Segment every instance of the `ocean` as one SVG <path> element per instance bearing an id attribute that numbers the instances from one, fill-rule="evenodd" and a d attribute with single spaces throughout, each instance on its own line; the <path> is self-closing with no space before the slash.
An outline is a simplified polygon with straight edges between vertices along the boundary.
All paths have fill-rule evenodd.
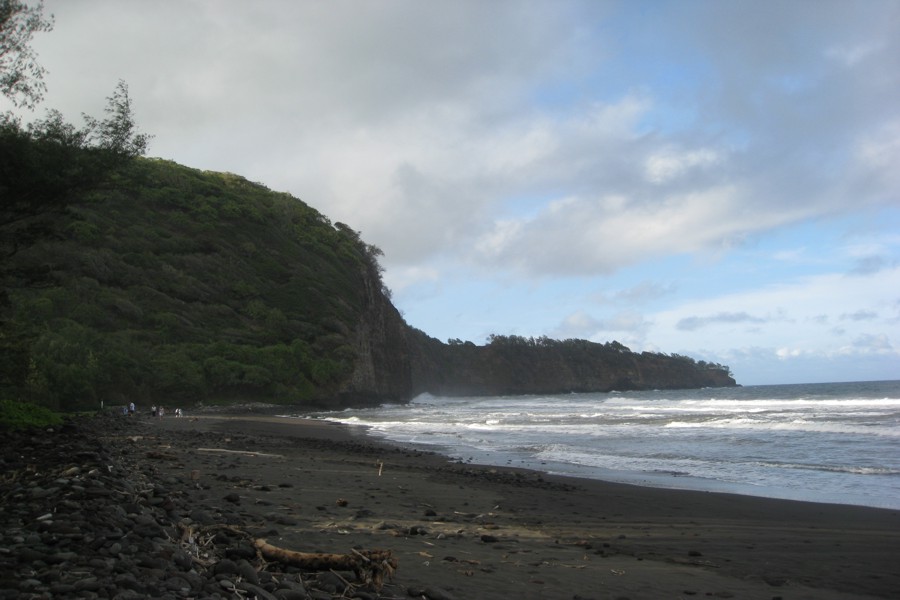
<path id="1" fill-rule="evenodd" d="M 692 390 L 454 398 L 420 395 L 410 403 L 306 415 L 366 428 L 369 435 L 407 445 L 420 446 L 460 461 L 499 466 L 523 467 L 546 472 L 657 487 L 715 491 L 778 498 L 900 509 L 900 381 L 869 382 L 754 386 Z"/>

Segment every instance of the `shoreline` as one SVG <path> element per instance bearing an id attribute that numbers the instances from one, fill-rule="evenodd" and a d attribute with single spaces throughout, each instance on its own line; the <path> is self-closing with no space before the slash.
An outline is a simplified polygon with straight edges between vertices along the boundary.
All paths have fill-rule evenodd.
<path id="1" fill-rule="evenodd" d="M 371 426 L 364 424 L 352 424 L 317 418 L 292 415 L 273 415 L 279 418 L 326 422 L 352 431 L 356 430 L 373 441 L 442 455 L 449 461 L 495 468 L 515 468 L 539 472 L 545 475 L 597 481 L 676 491 L 710 492 L 769 499 L 863 507 L 890 510 L 900 510 L 900 500 L 894 505 L 867 502 L 865 497 L 848 495 L 843 497 L 799 489 L 754 486 L 750 484 L 735 483 L 672 472 L 623 471 L 534 459 L 524 460 L 516 456 L 503 454 L 500 460 L 494 459 L 491 452 L 472 449 L 456 448 L 461 451 L 453 455 L 453 448 L 418 442 L 402 442 L 371 433 Z"/>
<path id="2" fill-rule="evenodd" d="M 660 598 L 743 598 L 766 600 L 868 600 L 894 598 L 900 586 L 900 511 L 648 487 L 552 475 L 526 469 L 458 463 L 438 454 L 375 440 L 347 426 L 323 420 L 289 418 L 233 409 L 183 417 L 122 416 L 111 412 L 42 431 L 11 433 L 0 440 L 0 597 L 105 599 L 138 597 L 291 600 L 359 598 L 366 600 L 540 600 L 656 600 Z M 351 564 L 323 556 L 362 565 L 390 565 L 397 568 L 384 582 L 360 579 Z M 292 564 L 261 549 L 271 547 L 332 562 Z M 375 563 L 360 563 L 359 556 L 388 557 Z"/>
<path id="3" fill-rule="evenodd" d="M 643 598 L 704 596 L 754 598 L 889 598 L 900 588 L 900 512 L 891 509 L 787 500 L 724 493 L 658 488 L 543 473 L 522 468 L 458 463 L 443 455 L 369 436 L 357 428 L 329 421 L 233 411 L 182 418 L 147 419 L 146 427 L 172 437 L 218 436 L 221 453 L 191 451 L 180 471 L 232 469 L 273 491 L 276 479 L 293 479 L 297 496 L 266 493 L 253 499 L 253 506 L 297 506 L 296 527 L 278 528 L 278 543 L 305 549 L 311 545 L 327 551 L 350 546 L 392 548 L 401 563 L 396 578 L 409 588 L 430 586 L 443 592 L 425 598 L 603 598 L 612 597 Z M 230 449 L 258 454 L 224 454 Z M 214 490 L 214 481 L 201 477 Z"/>

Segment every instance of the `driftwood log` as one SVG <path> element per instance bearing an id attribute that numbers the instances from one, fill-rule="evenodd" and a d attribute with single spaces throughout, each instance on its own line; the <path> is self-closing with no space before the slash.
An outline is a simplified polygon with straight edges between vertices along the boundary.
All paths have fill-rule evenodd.
<path id="1" fill-rule="evenodd" d="M 312 553 L 293 551 L 277 547 L 267 543 L 265 539 L 255 539 L 254 544 L 256 548 L 265 559 L 313 571 L 335 570 L 342 571 L 352 571 L 360 582 L 377 590 L 381 589 L 386 578 L 391 580 L 394 572 L 398 567 L 398 562 L 392 555 L 391 550 L 370 550 L 362 551 L 352 550 L 351 554 Z"/>

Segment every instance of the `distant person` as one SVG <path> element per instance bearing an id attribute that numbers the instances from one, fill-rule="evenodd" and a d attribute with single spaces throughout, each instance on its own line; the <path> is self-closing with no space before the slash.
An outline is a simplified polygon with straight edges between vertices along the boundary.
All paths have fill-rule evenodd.
<path id="1" fill-rule="evenodd" d="M 156 406 L 155 405 L 151 407 L 151 413 L 153 417 L 156 417 L 158 413 L 158 410 Z"/>
<path id="2" fill-rule="evenodd" d="M 134 415 L 135 411 L 136 408 L 134 403 L 132 401 L 129 405 L 129 413 L 132 415 Z"/>
<path id="3" fill-rule="evenodd" d="M 164 415 L 164 409 L 161 405 L 159 408 L 158 406 L 158 415 L 161 419 Z"/>

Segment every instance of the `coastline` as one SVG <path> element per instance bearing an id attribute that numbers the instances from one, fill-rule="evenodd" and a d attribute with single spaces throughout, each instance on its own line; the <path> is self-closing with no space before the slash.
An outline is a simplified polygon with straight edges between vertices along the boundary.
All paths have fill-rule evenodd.
<path id="1" fill-rule="evenodd" d="M 349 427 L 326 421 L 277 417 L 256 412 L 231 411 L 178 418 L 104 416 L 88 432 L 104 461 L 125 465 L 110 478 L 143 474 L 127 509 L 142 528 L 223 527 L 242 531 L 282 548 L 303 552 L 348 553 L 353 550 L 389 550 L 399 565 L 394 578 L 379 591 L 357 589 L 359 598 L 447 600 L 482 599 L 646 599 L 691 597 L 830 600 L 892 598 L 900 587 L 900 511 L 655 488 L 551 475 L 524 469 L 455 463 L 439 455 L 374 440 Z M 101 554 L 99 558 L 29 546 L 27 531 L 1 557 L 4 584 L 25 568 L 30 592 L 42 590 L 43 578 L 64 577 L 80 569 L 33 558 L 39 555 L 107 566 L 93 572 L 93 584 L 113 598 L 116 589 L 158 576 L 160 589 L 180 576 L 197 588 L 172 592 L 171 597 L 209 597 L 209 588 L 225 598 L 250 597 L 240 579 L 227 581 L 244 587 L 242 594 L 226 592 L 222 571 L 229 549 L 182 574 L 163 551 L 156 557 L 140 554 L 127 580 L 115 570 L 128 559 L 126 540 L 136 532 L 87 547 Z M 57 498 L 28 493 L 29 486 L 5 491 L 4 517 L 20 509 L 22 522 L 53 512 Z M 327 574 L 293 570 L 315 598 L 349 597 L 346 589 L 331 589 Z M 38 489 L 59 488 L 57 472 L 70 472 L 78 452 L 55 467 L 38 469 L 48 475 Z M 284 593 L 267 580 L 272 598 L 308 597 Z M 33 505 L 12 504 L 16 493 L 25 494 Z M 283 578 L 279 564 L 271 562 L 258 576 L 275 571 Z M 18 479 L 32 476 L 25 465 Z M 79 594 L 53 597 L 108 597 Z M 114 555 L 109 548 L 116 545 L 125 547 Z M 25 439 L 47 448 L 54 444 Z M 168 543 L 154 537 L 151 546 Z"/>
<path id="2" fill-rule="evenodd" d="M 185 418 L 145 419 L 144 426 L 181 449 L 180 463 L 168 471 L 175 478 L 197 470 L 206 489 L 197 500 L 215 507 L 233 486 L 216 478 L 220 472 L 252 482 L 239 490 L 241 509 L 264 524 L 287 513 L 291 526 L 278 526 L 270 542 L 299 550 L 344 551 L 352 547 L 392 549 L 400 564 L 393 592 L 432 589 L 431 598 L 645 598 L 701 596 L 753 598 L 889 598 L 900 588 L 900 512 L 894 510 L 774 499 L 721 493 L 655 488 L 540 473 L 525 469 L 454 463 L 445 457 L 371 438 L 358 429 L 326 421 L 231 412 Z M 206 437 L 221 447 L 203 449 L 195 444 Z"/>
<path id="3" fill-rule="evenodd" d="M 710 492 L 753 497 L 826 504 L 834 504 L 894 510 L 900 510 L 900 498 L 891 503 L 879 503 L 864 495 L 838 494 L 829 495 L 801 489 L 792 489 L 780 487 L 766 487 L 704 478 L 673 471 L 621 471 L 534 459 L 527 461 L 515 456 L 508 457 L 501 454 L 475 450 L 457 453 L 460 459 L 448 452 L 446 448 L 430 446 L 426 444 L 397 442 L 380 436 L 368 434 L 377 441 L 438 453 L 450 460 L 490 467 L 501 468 L 513 467 L 540 472 L 548 475 L 631 485 L 677 491 Z M 353 429 L 367 430 L 367 425 L 344 425 Z"/>
<path id="4" fill-rule="evenodd" d="M 693 390 L 545 396 L 441 398 L 425 394 L 406 404 L 315 412 L 311 416 L 359 427 L 371 427 L 368 434 L 386 441 L 431 450 L 465 462 L 535 469 L 550 473 L 672 489 L 689 489 L 804 501 L 856 505 L 900 510 L 900 465 L 896 451 L 899 381 L 887 382 L 758 386 L 728 390 Z"/>

